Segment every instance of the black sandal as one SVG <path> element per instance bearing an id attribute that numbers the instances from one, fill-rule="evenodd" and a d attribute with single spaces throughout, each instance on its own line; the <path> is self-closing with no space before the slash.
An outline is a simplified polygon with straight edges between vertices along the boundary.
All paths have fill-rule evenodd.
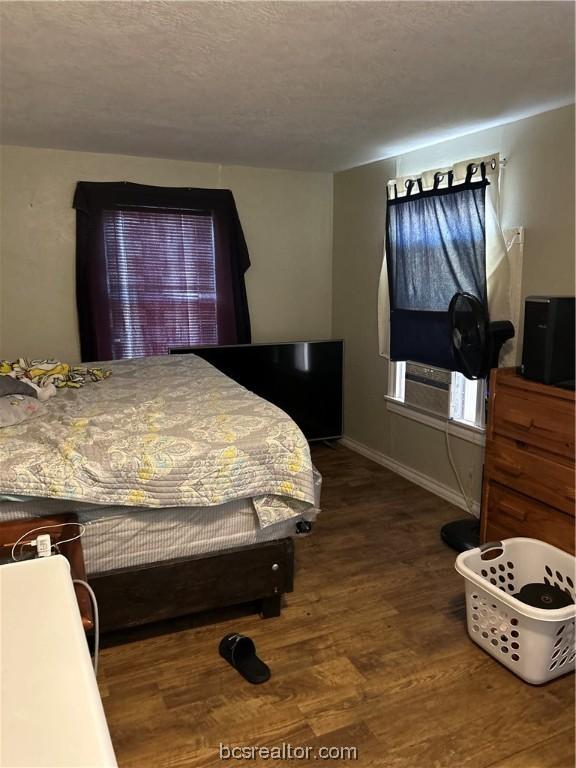
<path id="1" fill-rule="evenodd" d="M 250 638 L 237 633 L 233 633 L 225 636 L 221 641 L 219 647 L 219 654 L 250 683 L 259 684 L 263 683 L 270 679 L 271 674 L 267 665 L 257 657 L 254 643 Z"/>

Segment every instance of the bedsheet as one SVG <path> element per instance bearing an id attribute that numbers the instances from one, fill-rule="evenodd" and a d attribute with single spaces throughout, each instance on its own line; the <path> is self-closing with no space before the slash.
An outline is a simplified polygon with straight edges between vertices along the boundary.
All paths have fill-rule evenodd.
<path id="1" fill-rule="evenodd" d="M 190 354 L 115 361 L 104 364 L 112 368 L 112 377 L 76 390 L 61 390 L 47 404 L 44 417 L 0 430 L 0 494 L 67 499 L 107 505 L 146 507 L 216 506 L 238 499 L 252 498 L 261 527 L 297 516 L 314 507 L 314 470 L 307 441 L 293 420 L 280 409 L 245 389 L 201 358 Z"/>
<path id="2" fill-rule="evenodd" d="M 184 507 L 164 509 L 128 507 L 110 507 L 53 499 L 32 499 L 26 502 L 0 502 L 0 522 L 74 512 L 85 527 L 81 542 L 86 571 L 89 576 L 104 572 L 201 554 L 216 553 L 229 549 L 290 537 L 302 537 L 300 521 L 314 521 L 319 510 L 308 510 L 305 515 L 278 522 L 263 528 L 259 525 L 252 501 L 248 499 L 234 501 L 215 507 Z M 75 529 L 71 529 L 71 535 L 75 535 Z"/>

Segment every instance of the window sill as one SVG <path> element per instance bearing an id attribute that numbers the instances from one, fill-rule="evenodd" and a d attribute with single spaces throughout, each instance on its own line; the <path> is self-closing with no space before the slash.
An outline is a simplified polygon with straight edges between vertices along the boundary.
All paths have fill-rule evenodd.
<path id="1" fill-rule="evenodd" d="M 453 436 L 480 446 L 485 446 L 485 430 L 474 426 L 463 423 L 450 420 L 447 427 L 447 420 L 407 405 L 396 399 L 386 395 L 386 407 L 388 411 L 424 424 L 432 428 L 445 432 Z"/>

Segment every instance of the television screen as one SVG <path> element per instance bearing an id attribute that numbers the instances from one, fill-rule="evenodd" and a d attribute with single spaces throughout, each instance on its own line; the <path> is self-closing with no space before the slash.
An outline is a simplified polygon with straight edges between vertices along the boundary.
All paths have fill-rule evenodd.
<path id="1" fill-rule="evenodd" d="M 308 440 L 320 440 L 340 437 L 342 433 L 342 390 L 343 344 L 342 340 L 305 342 L 219 346 L 203 346 L 169 350 L 171 354 L 195 353 L 246 388 L 284 410 L 298 425 Z"/>

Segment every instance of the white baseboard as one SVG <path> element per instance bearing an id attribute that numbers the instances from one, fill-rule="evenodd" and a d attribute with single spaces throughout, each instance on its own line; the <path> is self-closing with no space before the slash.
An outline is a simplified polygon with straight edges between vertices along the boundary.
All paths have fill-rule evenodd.
<path id="1" fill-rule="evenodd" d="M 400 475 L 460 508 L 468 511 L 465 499 L 461 493 L 429 476 L 424 474 L 385 455 L 349 437 L 343 437 L 340 442 L 346 447 L 362 455 Z M 480 514 L 480 504 L 476 501 L 472 501 L 472 510 L 477 518 Z"/>

